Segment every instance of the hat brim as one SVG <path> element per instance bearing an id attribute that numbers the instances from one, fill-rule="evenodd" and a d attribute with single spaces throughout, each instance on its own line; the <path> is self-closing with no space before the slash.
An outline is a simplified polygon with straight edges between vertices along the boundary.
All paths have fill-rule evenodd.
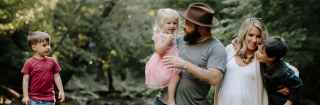
<path id="1" fill-rule="evenodd" d="M 179 11 L 179 14 L 185 19 L 197 25 L 204 27 L 217 27 L 219 24 L 219 22 L 217 18 L 215 17 L 212 18 L 212 23 L 216 23 L 214 24 L 209 25 L 207 24 L 203 24 L 192 19 L 188 17 L 187 17 L 185 13 L 187 12 L 184 11 Z"/>

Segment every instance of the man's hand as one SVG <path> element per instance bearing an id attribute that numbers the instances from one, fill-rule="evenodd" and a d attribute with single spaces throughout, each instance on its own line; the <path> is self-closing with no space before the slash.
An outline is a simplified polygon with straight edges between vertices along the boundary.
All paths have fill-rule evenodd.
<path id="1" fill-rule="evenodd" d="M 59 91 L 59 95 L 58 96 L 59 102 L 64 102 L 65 98 L 64 92 L 63 91 Z"/>
<path id="2" fill-rule="evenodd" d="M 27 96 L 28 97 L 23 97 L 22 101 L 24 105 L 29 105 L 30 101 L 29 97 Z"/>
<path id="3" fill-rule="evenodd" d="M 164 64 L 169 66 L 169 68 L 183 68 L 187 63 L 188 62 L 179 57 L 175 56 L 165 56 L 162 61 L 164 62 Z"/>

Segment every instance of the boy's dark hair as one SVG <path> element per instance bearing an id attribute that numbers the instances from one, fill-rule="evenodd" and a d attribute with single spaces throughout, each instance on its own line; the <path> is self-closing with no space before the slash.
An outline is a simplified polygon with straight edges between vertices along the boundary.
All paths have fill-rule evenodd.
<path id="1" fill-rule="evenodd" d="M 284 40 L 283 38 L 279 37 L 273 37 L 268 39 L 267 39 L 264 44 L 266 53 L 268 56 L 269 57 L 274 57 L 276 62 L 278 60 L 279 60 L 283 57 L 284 57 L 288 50 L 288 46 Z"/>
<path id="2" fill-rule="evenodd" d="M 30 32 L 27 37 L 28 44 L 30 47 L 35 44 L 42 42 L 46 41 L 44 42 L 50 42 L 50 35 L 49 34 L 45 32 L 36 31 L 34 32 Z"/>

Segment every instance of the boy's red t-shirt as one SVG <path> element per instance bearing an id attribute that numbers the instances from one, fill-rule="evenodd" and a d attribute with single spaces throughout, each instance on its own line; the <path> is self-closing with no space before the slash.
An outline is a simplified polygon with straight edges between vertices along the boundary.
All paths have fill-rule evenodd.
<path id="1" fill-rule="evenodd" d="M 28 59 L 27 59 L 21 71 L 23 75 L 24 74 L 29 74 L 30 78 L 29 81 L 29 85 L 28 89 L 29 97 L 34 100 L 49 101 L 53 101 L 55 100 L 54 91 L 54 75 L 55 73 L 59 73 L 61 69 L 58 63 L 52 58 L 46 57 L 42 59 L 37 59 L 33 57 Z"/>

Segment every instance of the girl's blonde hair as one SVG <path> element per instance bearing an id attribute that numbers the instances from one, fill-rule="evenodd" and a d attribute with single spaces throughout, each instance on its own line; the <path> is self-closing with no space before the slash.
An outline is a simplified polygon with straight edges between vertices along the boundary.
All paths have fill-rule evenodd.
<path id="1" fill-rule="evenodd" d="M 169 19 L 170 19 L 174 18 L 179 19 L 179 13 L 177 11 L 170 8 L 162 8 L 164 9 L 159 9 L 157 12 L 156 18 L 154 24 L 153 29 L 154 33 L 157 33 L 161 31 L 161 26 Z"/>
<path id="2" fill-rule="evenodd" d="M 240 57 L 245 59 L 245 55 L 247 50 L 247 45 L 245 41 L 246 40 L 246 36 L 248 35 L 249 30 L 251 27 L 252 26 L 256 28 L 260 31 L 261 37 L 262 39 L 260 43 L 262 43 L 267 39 L 269 35 L 268 36 L 268 32 L 264 24 L 260 21 L 262 19 L 258 18 L 252 17 L 251 18 L 247 18 L 241 25 L 237 35 L 235 39 L 237 43 L 239 48 L 237 48 L 236 53 L 236 54 L 240 56 Z M 251 58 L 248 60 L 251 61 Z"/>

